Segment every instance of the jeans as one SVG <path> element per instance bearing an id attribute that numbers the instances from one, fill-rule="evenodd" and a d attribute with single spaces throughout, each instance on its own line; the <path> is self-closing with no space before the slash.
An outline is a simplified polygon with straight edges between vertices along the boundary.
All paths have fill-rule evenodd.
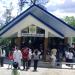
<path id="1" fill-rule="evenodd" d="M 1 67 L 3 67 L 4 61 L 4 57 L 0 57 L 0 63 Z"/>
<path id="2" fill-rule="evenodd" d="M 26 69 L 28 68 L 28 61 L 24 59 L 23 60 L 23 69 L 27 68 Z"/>
<path id="3" fill-rule="evenodd" d="M 31 60 L 28 60 L 28 68 L 30 68 L 31 64 Z"/>
<path id="4" fill-rule="evenodd" d="M 34 60 L 34 70 L 36 71 L 37 70 L 38 60 Z"/>

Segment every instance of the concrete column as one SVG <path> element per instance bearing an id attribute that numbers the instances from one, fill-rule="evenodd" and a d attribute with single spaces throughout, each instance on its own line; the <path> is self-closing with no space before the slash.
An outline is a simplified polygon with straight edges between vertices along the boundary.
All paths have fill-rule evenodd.
<path id="1" fill-rule="evenodd" d="M 68 42 L 70 45 L 71 46 L 73 41 L 72 37 L 68 37 Z"/>
<path id="2" fill-rule="evenodd" d="M 21 37 L 21 31 L 18 31 L 18 35 L 16 36 Z"/>

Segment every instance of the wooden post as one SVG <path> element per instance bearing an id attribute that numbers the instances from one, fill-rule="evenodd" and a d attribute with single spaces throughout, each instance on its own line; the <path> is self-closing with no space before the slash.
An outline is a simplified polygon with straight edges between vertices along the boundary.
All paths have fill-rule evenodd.
<path id="1" fill-rule="evenodd" d="M 48 46 L 48 32 L 45 28 L 45 33 L 44 44 L 44 56 L 43 57 L 45 62 L 46 60 L 46 58 Z"/>
<path id="2" fill-rule="evenodd" d="M 44 57 L 43 55 L 44 61 L 46 61 L 46 57 L 48 45 L 48 38 L 45 38 L 44 41 Z"/>
<path id="3" fill-rule="evenodd" d="M 21 37 L 16 37 L 15 41 L 16 47 L 17 45 L 20 49 L 21 45 Z"/>
<path id="4" fill-rule="evenodd" d="M 65 37 L 64 40 L 64 44 L 67 44 L 68 42 L 68 37 Z"/>
<path id="5" fill-rule="evenodd" d="M 18 34 L 16 38 L 16 42 L 15 42 L 18 47 L 20 48 L 21 46 L 21 31 L 18 31 Z"/>

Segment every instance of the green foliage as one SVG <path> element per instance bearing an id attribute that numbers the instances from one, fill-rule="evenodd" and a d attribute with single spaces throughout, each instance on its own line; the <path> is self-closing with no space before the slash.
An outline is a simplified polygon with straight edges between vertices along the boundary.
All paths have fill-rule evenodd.
<path id="1" fill-rule="evenodd" d="M 11 51 L 13 47 L 12 44 L 12 38 L 0 38 L 0 45 L 4 48 L 5 47 L 6 52 L 6 56 L 8 56 L 9 51 Z"/>
<path id="2" fill-rule="evenodd" d="M 6 45 L 10 44 L 11 39 L 9 38 L 0 38 L 0 44 L 2 45 Z"/>
<path id="3" fill-rule="evenodd" d="M 66 16 L 64 19 L 65 22 L 74 27 L 75 27 L 75 17 L 74 16 L 68 17 L 70 16 Z"/>
<path id="4" fill-rule="evenodd" d="M 71 38 L 74 40 L 72 40 L 75 44 L 75 37 Z"/>
<path id="5" fill-rule="evenodd" d="M 70 16 L 66 16 L 64 19 L 64 21 L 73 27 L 75 27 L 75 17 L 74 16 L 68 17 Z M 72 37 L 73 40 L 71 41 L 75 42 L 75 37 Z"/>
<path id="6" fill-rule="evenodd" d="M 20 75 L 20 74 L 17 69 L 13 69 L 12 71 L 12 75 Z"/>
<path id="7" fill-rule="evenodd" d="M 12 5 L 12 1 L 9 6 L 11 7 L 9 9 L 6 5 L 5 7 L 6 9 L 3 15 L 4 19 L 5 17 L 5 22 L 6 24 L 13 19 L 12 14 L 13 6 Z"/>
<path id="8" fill-rule="evenodd" d="M 3 12 L 0 13 L 2 13 L 0 21 L 0 29 L 4 26 L 15 17 L 12 16 L 12 12 L 14 8 L 13 9 L 13 5 L 12 2 L 10 2 L 5 0 L 3 1 L 5 2 L 1 1 L 0 2 L 2 4 Z M 7 6 L 7 1 L 8 3 L 8 4 Z"/>
<path id="9" fill-rule="evenodd" d="M 40 5 L 44 5 L 50 1 L 48 0 L 18 0 L 19 4 L 18 3 L 20 10 L 21 11 L 22 11 L 24 6 L 26 5 L 30 6 L 34 4 Z"/>

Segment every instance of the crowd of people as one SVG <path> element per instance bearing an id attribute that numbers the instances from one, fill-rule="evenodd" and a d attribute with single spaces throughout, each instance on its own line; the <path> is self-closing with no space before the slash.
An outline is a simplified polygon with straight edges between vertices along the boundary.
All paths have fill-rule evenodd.
<path id="1" fill-rule="evenodd" d="M 68 46 L 68 48 L 64 47 L 62 49 L 62 46 L 60 50 L 60 48 L 58 49 L 54 48 L 51 50 L 50 59 L 52 68 L 53 67 L 61 65 L 61 62 L 70 63 L 68 64 L 73 63 L 75 63 L 75 46 L 73 44 L 72 46 Z M 63 49 L 64 49 L 64 50 L 63 51 Z"/>
<path id="2" fill-rule="evenodd" d="M 32 50 L 29 48 L 25 46 L 26 47 L 23 47 L 20 51 L 19 47 L 17 47 L 15 46 L 14 50 L 10 51 L 9 50 L 8 59 L 10 61 L 8 65 L 8 70 L 11 65 L 11 69 L 13 67 L 17 69 L 21 69 L 21 66 L 23 66 L 23 70 L 27 70 L 26 71 L 31 67 L 31 62 L 33 59 L 34 63 L 34 70 L 32 71 L 37 71 L 38 61 L 39 61 L 39 57 L 41 53 L 38 49 L 35 49 L 33 53 Z M 4 49 L 3 48 L 2 50 L 0 46 L 0 63 L 1 67 L 3 67 L 3 64 L 4 58 L 6 54 Z"/>
<path id="3" fill-rule="evenodd" d="M 34 49 L 34 51 L 30 48 L 26 46 L 23 46 L 20 50 L 19 47 L 15 46 L 15 48 L 13 50 L 9 51 L 8 55 L 8 59 L 10 62 L 8 64 L 8 69 L 9 69 L 11 65 L 11 68 L 15 66 L 13 65 L 17 65 L 17 69 L 21 69 L 21 66 L 23 66 L 23 70 L 27 70 L 31 67 L 31 63 L 33 60 L 34 64 L 34 71 L 36 71 L 37 70 L 38 62 L 41 57 L 41 53 L 43 56 L 43 51 L 39 51 L 38 49 Z M 57 64 L 55 63 L 60 62 L 64 62 L 71 63 L 75 62 L 75 46 L 71 45 L 73 46 L 68 46 L 68 49 L 67 47 L 66 49 L 67 45 L 66 47 L 61 46 L 57 49 L 55 48 L 51 49 L 51 52 L 47 54 L 51 55 L 50 56 L 50 59 L 49 59 L 51 63 L 50 62 L 51 66 L 55 67 Z M 6 57 L 6 52 L 4 47 L 3 49 L 0 45 L 0 66 L 3 67 L 4 58 Z"/>

